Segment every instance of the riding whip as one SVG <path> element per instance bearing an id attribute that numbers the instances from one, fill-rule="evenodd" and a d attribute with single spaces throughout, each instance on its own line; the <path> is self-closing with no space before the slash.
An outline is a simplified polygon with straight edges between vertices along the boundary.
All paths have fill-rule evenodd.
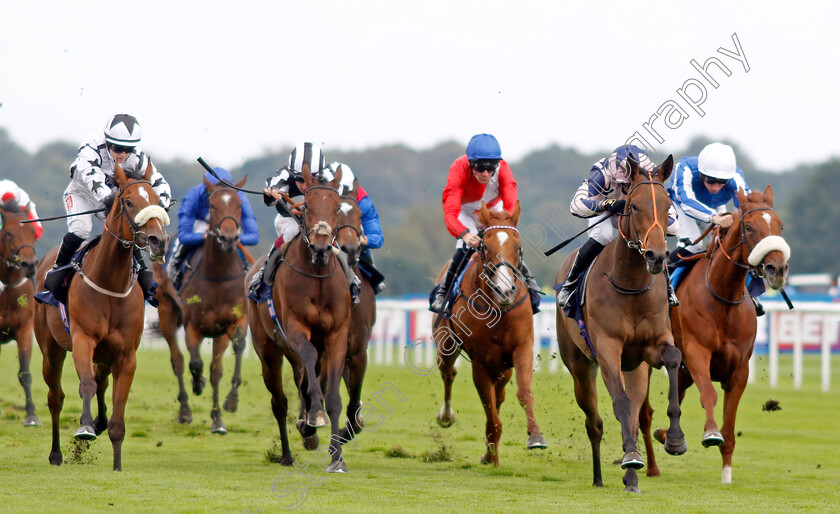
<path id="1" fill-rule="evenodd" d="M 264 195 L 265 191 L 257 191 L 241 188 L 220 177 L 204 160 L 201 156 L 196 159 L 209 173 L 218 179 L 220 183 L 239 191 L 252 194 Z M 285 212 L 287 214 L 293 217 L 294 216 L 283 202 L 277 202 Z"/>
<path id="2" fill-rule="evenodd" d="M 611 217 L 617 213 L 611 213 L 610 215 L 605 217 L 589 226 L 580 232 L 571 237 L 552 248 L 544 252 L 544 256 L 549 256 L 561 249 L 570 243 L 575 239 L 584 233 L 588 231 L 593 227 L 611 218 Z"/>
<path id="3" fill-rule="evenodd" d="M 22 220 L 21 223 L 30 223 L 46 221 L 50 221 L 59 219 L 63 219 L 74 216 L 90 214 L 103 212 L 107 209 L 103 207 L 96 209 L 75 213 L 62 215 L 43 218 Z"/>

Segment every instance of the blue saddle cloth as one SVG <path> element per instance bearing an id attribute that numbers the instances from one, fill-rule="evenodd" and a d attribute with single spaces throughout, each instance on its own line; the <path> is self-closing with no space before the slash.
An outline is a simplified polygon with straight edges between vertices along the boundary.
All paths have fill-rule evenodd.
<path id="1" fill-rule="evenodd" d="M 568 306 L 562 308 L 567 317 L 575 320 L 578 325 L 579 331 L 587 346 L 591 352 L 593 357 L 597 358 L 596 350 L 593 344 L 584 320 L 582 308 L 585 302 L 585 297 L 586 285 L 588 281 L 589 274 L 598 257 L 597 256 L 589 267 L 582 272 L 579 283 L 571 297 Z M 562 288 L 563 284 L 554 284 L 555 291 L 558 292 Z M 568 280 L 568 272 L 566 277 Z"/>
<path id="2" fill-rule="evenodd" d="M 473 262 L 471 258 L 461 271 L 454 281 L 448 295 L 443 314 L 446 319 L 449 319 L 451 312 L 451 307 L 457 298 L 461 293 L 460 285 L 465 274 L 472 264 Z M 442 286 L 442 283 L 435 285 L 429 296 L 429 301 L 430 309 L 437 293 Z"/>

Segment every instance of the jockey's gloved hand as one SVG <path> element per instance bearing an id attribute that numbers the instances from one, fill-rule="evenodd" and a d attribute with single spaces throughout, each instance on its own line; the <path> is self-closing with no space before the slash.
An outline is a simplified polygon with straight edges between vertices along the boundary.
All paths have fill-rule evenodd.
<path id="1" fill-rule="evenodd" d="M 617 213 L 622 213 L 624 210 L 626 202 L 624 199 L 614 200 L 616 199 L 608 199 L 603 202 L 602 206 L 604 210 L 614 214 Z"/>

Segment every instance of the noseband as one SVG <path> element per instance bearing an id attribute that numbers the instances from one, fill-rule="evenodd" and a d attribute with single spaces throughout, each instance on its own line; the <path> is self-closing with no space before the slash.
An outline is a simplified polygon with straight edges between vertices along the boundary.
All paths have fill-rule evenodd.
<path id="1" fill-rule="evenodd" d="M 123 194 L 131 187 L 137 185 L 148 184 L 151 188 L 151 183 L 147 180 L 136 180 L 123 186 L 120 190 L 117 196 L 120 203 L 120 214 L 128 223 L 132 233 L 132 240 L 127 240 L 114 233 L 108 226 L 107 219 L 105 225 L 107 232 L 117 239 L 124 248 L 129 248 L 133 246 L 145 250 L 148 246 L 148 238 L 145 238 L 147 242 L 143 247 L 136 242 L 138 235 L 146 236 L 146 233 L 141 230 L 141 225 L 136 221 L 148 209 L 153 210 L 149 213 L 149 218 L 155 217 L 165 225 L 169 223 L 169 218 L 162 206 L 150 205 L 140 210 L 134 220 L 130 217 L 123 198 Z M 142 225 L 144 226 L 148 219 Z"/>
<path id="2" fill-rule="evenodd" d="M 241 234 L 241 226 L 240 219 L 232 215 L 226 215 L 213 227 L 209 228 L 209 232 L 214 235 L 217 242 L 221 244 L 221 226 L 225 221 L 229 219 L 233 221 L 235 225 L 237 235 Z M 221 192 L 232 192 L 234 195 L 237 192 L 233 190 L 219 189 L 212 193 L 207 201 L 211 200 L 214 195 Z M 211 203 L 209 208 L 213 209 L 214 208 Z"/>
<path id="3" fill-rule="evenodd" d="M 635 240 L 631 240 L 624 234 L 620 223 L 618 223 L 619 232 L 629 248 L 637 250 L 640 254 L 644 254 L 647 249 L 647 242 L 652 230 L 657 226 L 662 232 L 664 237 L 666 232 L 667 222 L 666 218 L 664 226 L 658 218 L 656 198 L 655 190 L 654 186 L 659 186 L 665 189 L 665 186 L 660 182 L 653 180 L 650 171 L 647 172 L 649 180 L 638 182 L 632 186 L 627 194 L 629 208 L 627 213 L 619 213 L 619 216 L 625 216 L 629 217 L 629 221 L 632 229 L 635 236 Z M 629 199 L 634 190 L 644 184 L 650 184 L 653 207 L 654 222 L 646 231 L 643 238 L 639 239 L 639 234 L 635 224 L 633 213 L 634 203 Z"/>

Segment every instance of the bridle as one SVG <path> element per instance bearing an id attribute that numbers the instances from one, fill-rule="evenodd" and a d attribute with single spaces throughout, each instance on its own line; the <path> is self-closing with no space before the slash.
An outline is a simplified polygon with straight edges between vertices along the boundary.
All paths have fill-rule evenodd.
<path id="1" fill-rule="evenodd" d="M 34 244 L 24 243 L 12 249 L 8 250 L 8 257 L 4 254 L 2 258 L 5 265 L 11 268 L 16 268 L 20 267 L 21 260 L 19 252 L 25 248 L 31 248 L 34 254 L 35 250 Z M 4 220 L 2 232 L 3 242 L 5 247 L 8 248 L 5 240 L 15 236 L 6 229 L 6 225 Z"/>
<path id="2" fill-rule="evenodd" d="M 631 240 L 624 233 L 619 221 L 618 226 L 619 232 L 629 248 L 637 250 L 640 254 L 644 254 L 647 249 L 647 241 L 653 229 L 657 227 L 661 230 L 664 239 L 667 226 L 667 218 L 663 224 L 658 218 L 656 196 L 654 186 L 660 186 L 665 190 L 665 185 L 658 181 L 654 181 L 650 171 L 647 170 L 648 180 L 638 182 L 631 187 L 627 193 L 628 209 L 628 213 L 619 213 L 619 216 L 628 217 L 631 228 L 635 238 Z M 653 207 L 654 222 L 650 225 L 642 238 L 639 238 L 639 233 L 635 225 L 634 211 L 636 208 L 631 199 L 632 193 L 640 186 L 645 184 L 650 184 Z"/>
<path id="3" fill-rule="evenodd" d="M 332 235 L 329 246 L 334 246 L 338 229 L 333 229 L 326 221 L 320 220 L 310 228 L 306 226 L 305 217 L 305 213 L 308 207 L 305 202 L 301 208 L 302 212 L 301 235 L 304 241 L 314 254 L 315 249 L 309 237 L 314 233 L 317 235 Z M 312 191 L 322 189 L 334 192 L 340 196 L 338 190 L 330 186 L 315 185 L 307 188 L 304 194 L 304 199 Z"/>
<path id="4" fill-rule="evenodd" d="M 357 240 L 360 241 L 362 236 L 362 231 L 356 225 L 344 223 L 337 226 L 335 230 L 335 237 L 337 238 L 338 233 L 343 229 L 350 229 L 356 233 Z M 356 205 L 358 209 L 358 202 L 355 197 L 351 195 L 346 194 L 339 197 L 346 200 L 351 201 Z"/>
<path id="5" fill-rule="evenodd" d="M 220 244 L 222 243 L 221 236 L 221 225 L 227 220 L 231 220 L 234 222 L 237 234 L 241 234 L 241 222 L 240 217 L 230 215 L 226 215 L 213 226 L 208 229 L 208 232 L 214 235 L 215 240 Z M 231 189 L 222 188 L 215 191 L 208 196 L 209 209 L 214 210 L 215 208 L 212 204 L 212 199 L 215 194 L 225 192 L 236 194 L 236 192 Z"/>
<path id="6" fill-rule="evenodd" d="M 127 184 L 121 188 L 117 196 L 119 200 L 120 210 L 119 216 L 123 216 L 128 223 L 132 234 L 132 239 L 128 240 L 124 239 L 112 231 L 107 222 L 105 224 L 105 228 L 108 233 L 119 241 L 124 248 L 129 248 L 133 246 L 144 250 L 148 248 L 148 238 L 143 238 L 146 240 L 146 244 L 142 246 L 136 243 L 138 234 L 143 236 L 147 235 L 135 221 L 129 216 L 123 195 L 130 187 L 137 185 L 148 184 L 151 188 L 151 182 L 144 179 L 140 179 Z"/>
<path id="7" fill-rule="evenodd" d="M 492 230 L 507 230 L 512 231 L 519 235 L 519 231 L 516 227 L 500 225 L 487 227 L 479 232 L 480 241 L 477 250 L 482 267 L 489 277 L 495 276 L 499 269 L 505 267 L 509 268 L 512 272 L 515 278 L 520 274 L 519 269 L 519 263 L 515 266 L 506 259 L 502 258 L 498 263 L 491 262 L 487 254 L 487 247 L 484 241 L 486 233 Z M 521 262 L 521 246 L 519 252 L 519 259 Z M 514 283 L 514 290 L 516 288 Z"/>

